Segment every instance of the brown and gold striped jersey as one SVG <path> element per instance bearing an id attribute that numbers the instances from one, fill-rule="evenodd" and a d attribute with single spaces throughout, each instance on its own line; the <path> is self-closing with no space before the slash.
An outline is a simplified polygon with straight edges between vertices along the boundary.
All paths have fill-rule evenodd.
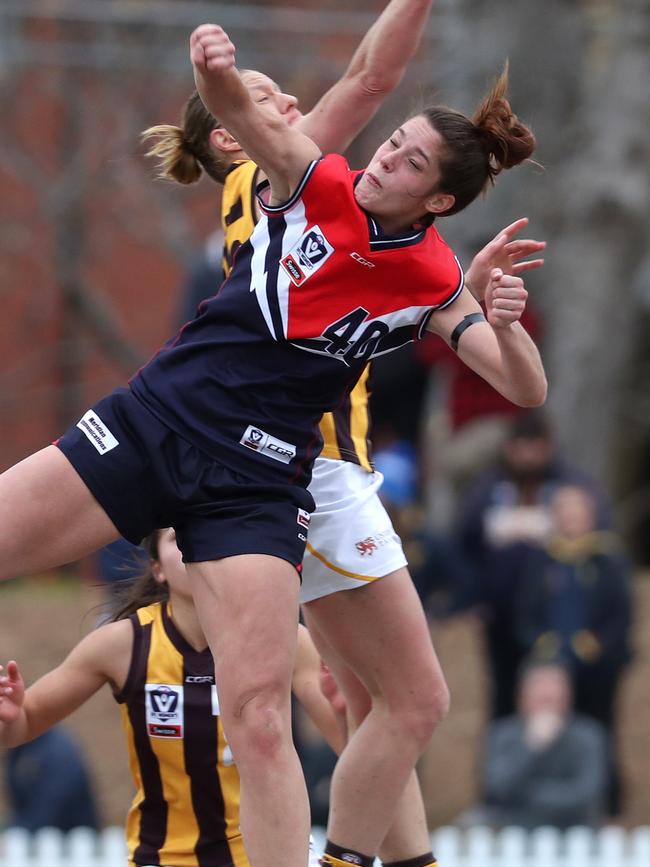
<path id="1" fill-rule="evenodd" d="M 249 867 L 239 827 L 239 776 L 221 727 L 212 656 L 209 649 L 199 652 L 191 647 L 174 625 L 168 604 L 163 602 L 140 609 L 130 618 L 134 629 L 134 643 L 130 669 L 122 691 L 117 697 L 127 738 L 130 765 L 137 790 L 127 818 L 128 865 L 168 865 L 172 867 Z"/>
<path id="2" fill-rule="evenodd" d="M 369 378 L 370 366 L 368 365 L 350 393 L 346 394 L 336 411 L 323 415 L 320 426 L 324 444 L 321 453 L 322 457 L 352 462 L 371 472 L 372 468 L 369 434 L 370 425 L 369 406 Z M 251 235 L 257 221 L 257 211 L 255 203 L 256 187 L 259 172 L 257 166 L 250 160 L 234 162 L 225 180 L 221 208 L 224 237 L 224 253 L 223 262 L 224 274 L 228 277 L 237 250 Z"/>

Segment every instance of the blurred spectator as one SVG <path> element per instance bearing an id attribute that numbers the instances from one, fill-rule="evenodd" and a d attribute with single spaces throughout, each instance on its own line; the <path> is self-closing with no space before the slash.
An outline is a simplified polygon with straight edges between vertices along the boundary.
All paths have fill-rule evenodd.
<path id="1" fill-rule="evenodd" d="M 449 608 L 450 613 L 476 606 L 484 619 L 488 669 L 491 681 L 491 711 L 493 718 L 513 713 L 516 673 L 526 653 L 515 624 L 515 590 L 526 577 L 526 565 L 530 546 L 544 547 L 551 531 L 551 500 L 559 485 L 576 482 L 591 491 L 594 497 L 596 528 L 611 527 L 610 508 L 605 498 L 588 477 L 562 459 L 558 452 L 549 423 L 540 410 L 529 410 L 514 417 L 498 463 L 479 478 L 463 500 L 458 518 L 457 539 L 461 556 L 466 559 L 470 568 L 462 572 L 466 580 L 457 581 Z"/>
<path id="2" fill-rule="evenodd" d="M 460 499 L 472 480 L 496 460 L 514 417 L 522 413 L 522 409 L 509 401 L 459 359 L 458 355 L 443 341 L 433 335 L 429 335 L 415 344 L 416 359 L 432 371 L 430 405 L 424 433 L 423 460 L 426 466 L 427 508 L 429 521 L 436 533 L 448 532 L 452 527 Z M 539 317 L 529 298 L 521 323 L 538 345 L 541 331 Z"/>
<path id="3" fill-rule="evenodd" d="M 10 811 L 8 825 L 34 831 L 44 827 L 53 827 L 65 832 L 82 825 L 99 831 L 99 826 L 93 790 L 84 758 L 79 747 L 63 727 L 54 727 L 34 740 L 6 751 L 5 780 Z"/>
<path id="4" fill-rule="evenodd" d="M 375 448 L 381 449 L 395 441 L 405 442 L 416 448 L 420 439 L 422 413 L 429 375 L 426 365 L 421 362 L 417 354 L 416 343 L 408 344 L 390 356 L 381 356 L 372 361 L 370 410 L 372 418 L 372 435 Z M 442 343 L 439 337 L 434 338 Z"/>
<path id="5" fill-rule="evenodd" d="M 449 536 L 432 532 L 426 521 L 426 513 L 421 503 L 417 454 L 415 447 L 406 440 L 395 440 L 391 444 L 377 450 L 374 456 L 374 467 L 385 476 L 379 494 L 391 519 L 395 531 L 400 537 L 413 582 L 428 615 L 435 616 L 448 607 L 449 588 L 464 583 L 466 579 L 463 571 L 466 567 L 461 561 L 457 547 Z"/>
<path id="6" fill-rule="evenodd" d="M 523 565 L 525 579 L 517 584 L 515 624 L 521 646 L 542 658 L 559 658 L 566 664 L 573 677 L 576 710 L 601 722 L 607 730 L 613 748 L 616 742 L 615 723 L 619 687 L 624 670 L 631 658 L 630 637 L 632 606 L 629 565 L 623 553 L 620 541 L 614 533 L 596 530 L 596 508 L 592 494 L 579 486 L 567 485 L 558 488 L 553 497 L 551 514 L 553 530 L 549 543 L 542 549 L 530 549 Z M 608 804 L 609 815 L 618 815 L 621 810 L 620 774 L 617 763 L 612 757 Z"/>
<path id="7" fill-rule="evenodd" d="M 482 769 L 483 802 L 459 817 L 462 825 L 483 824 L 495 827 L 518 826 L 528 829 L 543 826 L 553 826 L 562 829 L 577 825 L 596 826 L 601 819 L 606 777 L 606 732 L 596 721 L 571 713 L 571 680 L 568 672 L 560 665 L 533 663 L 523 670 L 518 692 L 518 713 L 493 722 L 489 728 Z"/>

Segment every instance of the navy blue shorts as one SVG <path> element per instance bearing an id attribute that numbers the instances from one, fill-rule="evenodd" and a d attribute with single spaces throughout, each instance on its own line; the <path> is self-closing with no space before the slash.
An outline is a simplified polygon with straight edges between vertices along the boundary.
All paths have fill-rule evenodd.
<path id="1" fill-rule="evenodd" d="M 277 556 L 299 567 L 303 557 L 310 513 L 315 507 L 309 491 L 297 486 L 261 483 L 222 466 L 162 423 L 127 389 L 119 389 L 100 401 L 56 442 L 122 535 L 136 545 L 156 528 L 173 527 L 185 562 L 213 560 L 240 554 L 255 553 Z"/>

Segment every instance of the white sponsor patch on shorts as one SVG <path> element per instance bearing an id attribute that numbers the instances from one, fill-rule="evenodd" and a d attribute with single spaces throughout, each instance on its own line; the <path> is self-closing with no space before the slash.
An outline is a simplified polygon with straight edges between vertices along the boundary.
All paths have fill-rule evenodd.
<path id="1" fill-rule="evenodd" d="M 305 510 L 299 508 L 297 511 L 297 523 L 303 527 L 308 529 L 310 525 L 311 517 L 310 513 Z"/>
<path id="2" fill-rule="evenodd" d="M 104 454 L 119 445 L 119 442 L 102 421 L 96 412 L 88 410 L 76 425 L 85 435 L 100 454 Z"/>
<path id="3" fill-rule="evenodd" d="M 249 425 L 239 442 L 246 447 L 274 459 L 288 464 L 296 454 L 296 447 L 291 444 L 274 437 L 260 429 L 254 426 Z"/>

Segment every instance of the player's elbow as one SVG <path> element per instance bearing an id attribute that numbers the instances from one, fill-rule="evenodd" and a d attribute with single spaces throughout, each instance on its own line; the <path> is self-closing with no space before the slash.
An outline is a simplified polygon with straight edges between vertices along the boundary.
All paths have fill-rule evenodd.
<path id="1" fill-rule="evenodd" d="M 393 92 L 400 83 L 403 77 L 404 70 L 377 69 L 367 68 L 360 71 L 354 78 L 354 86 L 358 93 L 360 99 L 381 101 Z"/>
<path id="2" fill-rule="evenodd" d="M 535 383 L 531 383 L 526 389 L 519 392 L 511 397 L 512 402 L 523 408 L 534 408 L 542 406 L 545 402 L 547 398 L 548 388 L 548 384 L 545 376 L 541 376 Z"/>

